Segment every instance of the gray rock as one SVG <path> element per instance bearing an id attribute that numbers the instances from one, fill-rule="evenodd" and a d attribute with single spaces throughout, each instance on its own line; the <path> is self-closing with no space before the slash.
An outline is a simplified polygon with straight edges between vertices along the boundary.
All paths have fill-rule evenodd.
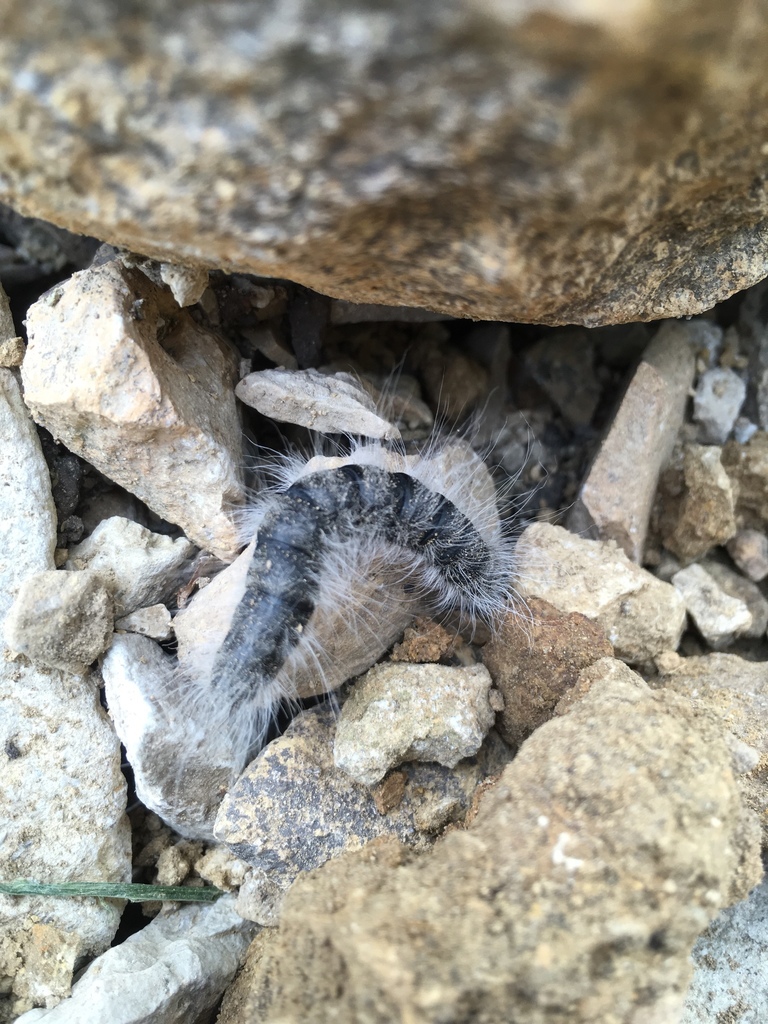
<path id="1" fill-rule="evenodd" d="M 704 444 L 724 444 L 731 433 L 746 396 L 746 385 L 743 379 L 731 368 L 714 368 L 706 371 L 699 379 L 694 397 L 693 420 L 700 425 L 699 440 Z"/>
<path id="2" fill-rule="evenodd" d="M 208 705 L 197 704 L 174 660 L 167 657 L 153 640 L 137 634 L 116 635 L 103 663 L 102 672 L 109 711 L 133 769 L 137 794 L 144 804 L 185 837 L 210 839 L 216 812 L 223 796 L 243 769 L 242 752 L 227 729 L 214 727 L 207 720 Z"/>
<path id="3" fill-rule="evenodd" d="M 764 532 L 746 528 L 741 530 L 728 542 L 727 547 L 728 552 L 736 564 L 749 579 L 755 582 L 759 582 L 768 576 L 768 538 Z"/>
<path id="4" fill-rule="evenodd" d="M 166 911 L 91 964 L 74 985 L 71 997 L 51 1010 L 32 1010 L 19 1018 L 19 1024 L 34 1024 L 38 1021 L 54 1024 L 184 1024 L 208 1018 L 237 970 L 256 929 L 235 912 L 233 897 L 225 896 L 212 905 L 190 905 Z"/>
<path id="5" fill-rule="evenodd" d="M 544 599 L 564 613 L 579 612 L 602 627 L 619 657 L 630 662 L 641 662 L 665 650 L 677 648 L 685 621 L 685 603 L 678 592 L 629 560 L 613 541 L 593 541 L 581 538 L 560 527 L 536 522 L 521 535 L 517 548 L 517 588 L 522 598 L 535 597 Z"/>
<path id="6" fill-rule="evenodd" d="M 527 370 L 570 424 L 575 427 L 585 427 L 590 424 L 600 399 L 602 390 L 595 374 L 594 343 L 586 331 L 564 331 L 552 334 L 537 341 L 526 351 L 525 364 Z"/>
<path id="7" fill-rule="evenodd" d="M 36 420 L 111 479 L 139 497 L 157 514 L 181 527 L 197 544 L 224 558 L 232 558 L 239 548 L 233 510 L 244 501 L 242 474 L 242 434 L 233 392 L 238 360 L 226 341 L 202 328 L 187 311 L 181 309 L 167 287 L 155 285 L 142 271 L 115 260 L 76 274 L 34 303 L 27 312 L 29 344 L 22 368 L 26 402 Z"/>
<path id="8" fill-rule="evenodd" d="M 117 614 L 124 615 L 157 602 L 170 594 L 182 579 L 182 571 L 195 552 L 194 546 L 184 538 L 174 539 L 155 533 L 128 519 L 115 516 L 101 522 L 90 536 L 80 543 L 70 548 L 65 568 L 69 570 L 89 569 L 98 572 L 113 594 Z"/>
<path id="9" fill-rule="evenodd" d="M 283 896 L 297 876 L 377 837 L 393 835 L 410 845 L 427 846 L 441 827 L 466 815 L 475 787 L 484 777 L 499 770 L 512 753 L 493 733 L 476 757 L 451 769 L 429 763 L 412 763 L 387 778 L 376 791 L 354 781 L 333 763 L 334 717 L 332 710 L 323 706 L 299 714 L 283 736 L 271 742 L 251 764 L 225 798 L 216 821 L 215 836 L 255 868 L 239 903 L 244 914 L 262 923 L 273 923 L 279 914 Z"/>
<path id="10" fill-rule="evenodd" d="M 17 0 L 3 23 L 0 66 L 8 70 L 3 92 L 0 199 L 30 213 L 167 261 L 287 278 L 334 297 L 428 308 L 459 316 L 532 323 L 619 323 L 695 314 L 765 276 L 768 268 L 762 234 L 768 203 L 757 185 L 766 165 L 759 141 L 767 28 L 757 17 L 747 31 L 727 6 L 696 0 L 680 5 L 456 0 L 436 4 L 232 1 L 229 5 L 145 3 L 135 12 L 89 0 L 38 0 L 35 17 Z"/>
<path id="11" fill-rule="evenodd" d="M 752 616 L 745 602 L 726 593 L 702 565 L 693 564 L 677 572 L 670 581 L 684 599 L 686 609 L 701 634 L 710 646 L 716 649 L 728 646 L 736 637 L 748 634 L 752 626 Z"/>
<path id="12" fill-rule="evenodd" d="M 391 768 L 409 761 L 433 761 L 453 769 L 462 759 L 475 755 L 496 718 L 488 699 L 493 683 L 485 666 L 448 667 L 437 664 L 385 664 L 374 667 L 356 682 L 341 711 L 334 744 L 334 763 L 359 783 L 370 786 L 380 781 Z"/>
<path id="13" fill-rule="evenodd" d="M 7 296 L 0 283 L 0 344 L 5 344 L 13 341 L 16 337 L 16 332 Z"/>
<path id="14" fill-rule="evenodd" d="M 45 883 L 82 879 L 125 882 L 131 878 L 130 843 L 119 743 L 100 705 L 97 681 L 14 661 L 4 644 L 0 644 L 0 748 L 3 752 L 3 784 L 0 788 L 0 816 L 3 826 L 0 848 L 0 878 L 33 878 Z M 119 902 L 0 896 L 0 974 L 7 979 L 0 1001 L 0 1018 L 9 1019 L 37 1004 L 51 1006 L 69 993 L 73 970 L 85 958 L 99 954 L 108 947 L 120 922 Z M 0 370 L 0 507 L 0 637 L 11 603 L 27 576 L 54 569 L 53 554 L 56 538 L 56 517 L 49 476 L 35 428 L 22 401 L 19 385 L 10 371 Z"/>
<path id="15" fill-rule="evenodd" d="M 595 539 L 615 540 L 635 563 L 642 560 L 651 509 L 661 468 L 669 457 L 682 422 L 694 371 L 694 349 L 700 338 L 707 336 L 710 324 L 703 320 L 664 323 L 638 366 L 583 484 L 569 518 L 570 529 Z"/>
<path id="16" fill-rule="evenodd" d="M 762 1024 L 768 1012 L 768 878 L 764 878 L 745 900 L 722 911 L 694 945 L 691 956 L 694 964 L 694 972 L 679 1024 L 719 1024 L 731 1021 L 740 1024 Z"/>
<path id="17" fill-rule="evenodd" d="M 112 638 L 114 611 L 113 600 L 99 573 L 91 569 L 74 573 L 53 570 L 29 576 L 22 584 L 5 622 L 5 639 L 11 650 L 25 655 L 33 662 L 42 666 L 82 674 L 108 647 Z"/>

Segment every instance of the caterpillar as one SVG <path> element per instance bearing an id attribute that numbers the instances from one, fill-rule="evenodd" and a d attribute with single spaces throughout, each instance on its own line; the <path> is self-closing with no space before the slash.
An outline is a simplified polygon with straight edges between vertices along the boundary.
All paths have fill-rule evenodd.
<path id="1" fill-rule="evenodd" d="M 181 654 L 183 685 L 193 721 L 228 730 L 243 762 L 259 748 L 280 704 L 329 691 L 376 662 L 418 611 L 457 612 L 466 620 L 495 621 L 514 601 L 514 540 L 505 533 L 494 486 L 484 463 L 465 442 L 434 441 L 409 454 L 397 446 L 360 441 L 346 457 L 292 458 L 282 468 L 282 481 L 245 514 L 242 533 L 251 544 L 238 561 L 218 578 L 215 595 L 199 594 L 207 603 L 187 631 L 195 634 L 191 650 Z M 221 622 L 212 641 L 201 642 L 199 634 L 208 627 L 206 609 L 213 609 Z"/>

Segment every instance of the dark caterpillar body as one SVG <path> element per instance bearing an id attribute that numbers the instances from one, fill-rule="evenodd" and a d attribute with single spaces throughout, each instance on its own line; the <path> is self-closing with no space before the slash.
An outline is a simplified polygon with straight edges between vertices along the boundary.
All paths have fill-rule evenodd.
<path id="1" fill-rule="evenodd" d="M 262 519 L 243 594 L 213 665 L 212 685 L 233 694 L 242 693 L 236 707 L 248 699 L 244 679 L 250 678 L 256 683 L 272 679 L 298 644 L 318 601 L 323 557 L 330 538 L 367 534 L 372 544 L 384 542 L 412 555 L 421 571 L 421 586 L 428 590 L 439 584 L 444 604 L 459 605 L 466 601 L 482 604 L 486 599 L 483 591 L 501 585 L 492 568 L 492 553 L 471 520 L 449 499 L 406 472 L 392 472 L 372 465 L 350 464 L 300 477 L 275 500 Z"/>

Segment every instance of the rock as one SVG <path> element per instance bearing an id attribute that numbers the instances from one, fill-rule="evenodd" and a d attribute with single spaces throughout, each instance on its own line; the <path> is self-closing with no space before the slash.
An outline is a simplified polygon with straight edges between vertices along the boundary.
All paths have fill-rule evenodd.
<path id="1" fill-rule="evenodd" d="M 74 985 L 71 997 L 51 1011 L 32 1010 L 18 1019 L 24 1024 L 45 1020 L 50 1024 L 102 1024 L 107 1021 L 123 1024 L 180 1024 L 202 1019 L 213 1012 L 219 999 L 233 977 L 254 934 L 254 926 L 244 921 L 233 909 L 233 897 L 222 897 L 213 905 L 190 905 L 166 911 L 93 962 Z"/>
<path id="2" fill-rule="evenodd" d="M 582 669 L 599 659 L 613 654 L 613 650 L 602 629 L 579 613 L 563 614 L 543 600 L 530 599 L 526 615 L 509 614 L 483 649 L 483 660 L 504 700 L 504 708 L 498 718 L 497 727 L 503 738 L 515 749 L 536 729 L 551 717 L 556 704 L 575 684 Z"/>
<path id="3" fill-rule="evenodd" d="M 225 998 L 219 1023 L 290 1020 L 387 1022 L 411 1019 L 426 1024 L 459 1019 L 501 1023 L 552 1024 L 566 1019 L 574 1024 L 623 1024 L 677 1020 L 691 973 L 689 955 L 695 939 L 722 906 L 745 895 L 761 874 L 753 816 L 742 807 L 725 743 L 716 724 L 699 718 L 674 694 L 650 691 L 640 678 L 614 659 L 601 659 L 583 673 L 592 684 L 568 714 L 545 723 L 526 742 L 496 784 L 486 789 L 468 829 L 449 831 L 431 852 L 413 856 L 391 842 L 372 844 L 298 880 L 286 898 L 280 925 L 257 939 L 242 974 Z"/>
<path id="4" fill-rule="evenodd" d="M 697 714 L 715 716 L 725 728 L 734 768 L 740 775 L 738 780 L 746 802 L 758 815 L 763 831 L 765 845 L 768 838 L 768 668 L 765 663 L 748 661 L 734 655 L 714 653 L 703 656 L 683 658 L 673 654 L 666 655 L 658 663 L 659 681 L 665 688 L 687 698 Z"/>
<path id="5" fill-rule="evenodd" d="M 630 662 L 641 662 L 665 650 L 676 649 L 685 621 L 685 604 L 675 588 L 659 580 L 629 560 L 613 541 L 592 541 L 573 535 L 563 528 L 544 523 L 534 523 L 520 537 L 517 548 L 518 564 L 516 586 L 522 599 L 539 598 L 550 603 L 563 613 L 579 612 L 601 627 L 619 657 Z"/>
<path id="6" fill-rule="evenodd" d="M 746 385 L 743 379 L 731 368 L 715 368 L 706 371 L 699 379 L 694 397 L 693 420 L 700 425 L 699 438 L 701 443 L 709 445 L 725 444 L 733 428 L 746 396 Z"/>
<path id="7" fill-rule="evenodd" d="M 692 564 L 673 575 L 671 582 L 684 599 L 686 608 L 697 628 L 708 644 L 715 649 L 727 646 L 738 636 L 746 635 L 752 627 L 752 616 L 745 602 L 728 595 L 701 565 Z"/>
<path id="8" fill-rule="evenodd" d="M 588 427 L 591 422 L 601 397 L 602 390 L 595 373 L 595 359 L 594 344 L 586 331 L 563 331 L 545 337 L 536 342 L 527 350 L 524 363 L 527 370 L 562 414 L 567 422 L 574 427 Z"/>
<path id="9" fill-rule="evenodd" d="M 764 524 L 768 524 L 768 433 L 761 430 L 757 433 L 744 445 L 730 440 L 722 450 L 722 463 L 732 483 L 737 499 L 737 510 L 740 520 L 739 525 L 761 529 Z"/>
<path id="10" fill-rule="evenodd" d="M 119 11 L 106 48 L 100 10 L 69 0 L 49 0 L 34 16 L 17 0 L 4 21 L 0 66 L 4 68 L 0 200 L 46 219 L 166 261 L 284 278 L 348 301 L 422 307 L 469 318 L 539 323 L 619 323 L 695 314 L 764 277 L 768 269 L 761 231 L 768 205 L 758 185 L 767 163 L 761 144 L 765 119 L 763 58 L 768 30 L 759 17 L 747 25 L 711 0 L 626 5 L 448 0 L 442 5 L 331 4 L 258 6 L 238 0 L 223 18 L 218 8 L 188 4 L 176 13 L 155 0 L 135 15 Z M 297 65 L 296 53 L 313 55 Z"/>
<path id="11" fill-rule="evenodd" d="M 728 553 L 742 572 L 752 581 L 759 582 L 768 576 L 768 537 L 761 531 L 750 529 L 741 529 L 727 544 Z"/>
<path id="12" fill-rule="evenodd" d="M 766 295 L 766 282 L 762 281 L 749 290 L 739 305 L 737 328 L 740 345 L 748 356 L 748 375 L 749 391 L 745 412 L 751 419 L 756 420 L 762 430 L 768 429 L 768 316 L 765 309 Z"/>
<path id="13" fill-rule="evenodd" d="M 641 563 L 651 509 L 661 468 L 669 457 L 681 426 L 694 371 L 694 348 L 701 339 L 707 337 L 709 325 L 704 319 L 690 322 L 666 322 L 648 347 L 632 379 L 582 486 L 569 518 L 570 529 L 593 539 L 615 540 L 632 561 Z"/>
<path id="14" fill-rule="evenodd" d="M 391 768 L 410 761 L 431 761 L 452 768 L 465 758 L 476 754 L 496 718 L 488 699 L 493 680 L 484 666 L 450 667 L 432 664 L 384 664 L 373 667 L 356 683 L 341 710 L 334 743 L 334 763 L 356 781 L 370 787 L 380 781 Z"/>
<path id="15" fill-rule="evenodd" d="M 0 283 L 0 345 L 4 346 L 14 342 L 16 339 L 16 331 L 7 296 Z"/>
<path id="16" fill-rule="evenodd" d="M 752 615 L 752 624 L 742 636 L 754 638 L 759 638 L 765 635 L 768 624 L 768 602 L 759 588 L 752 582 L 728 566 L 712 559 L 708 559 L 700 564 L 714 580 L 719 588 L 727 595 L 744 603 Z"/>
<path id="17" fill-rule="evenodd" d="M 14 337 L 0 343 L 0 367 L 15 368 L 21 365 L 26 349 L 22 338 Z"/>
<path id="18" fill-rule="evenodd" d="M 446 314 L 433 312 L 426 309 L 395 305 L 385 305 L 373 303 L 355 303 L 343 300 L 333 300 L 330 306 L 330 323 L 338 324 L 390 321 L 413 323 L 422 323 L 442 320 L 451 318 Z"/>
<path id="19" fill-rule="evenodd" d="M 163 262 L 160 266 L 160 277 L 170 288 L 174 298 L 180 307 L 184 307 L 195 304 L 200 299 L 208 285 L 208 271 L 195 267 L 186 267 Z"/>
<path id="20" fill-rule="evenodd" d="M 465 816 L 477 784 L 501 768 L 511 753 L 493 733 L 476 757 L 450 769 L 435 764 L 415 762 L 403 765 L 402 797 L 394 804 L 385 798 L 385 812 L 369 788 L 354 781 L 333 762 L 334 715 L 328 707 L 317 707 L 299 714 L 282 737 L 272 741 L 250 765 L 221 804 L 214 835 L 255 868 L 237 904 L 244 915 L 263 924 L 276 922 L 284 894 L 298 875 L 380 836 L 394 835 L 411 845 L 427 846 L 442 827 Z"/>
<path id="21" fill-rule="evenodd" d="M 36 664 L 81 675 L 108 647 L 111 641 L 114 621 L 114 608 L 112 598 L 100 575 L 94 569 L 73 573 L 50 570 L 29 576 L 22 584 L 5 621 L 5 639 L 12 651 L 23 654 Z"/>
<path id="22" fill-rule="evenodd" d="M 69 549 L 69 555 L 65 569 L 80 571 L 88 569 L 99 573 L 111 590 L 118 614 L 126 615 L 168 596 L 180 582 L 183 569 L 195 552 L 194 546 L 184 538 L 173 539 L 153 532 L 130 520 L 116 516 L 101 522 L 87 539 Z"/>
<path id="23" fill-rule="evenodd" d="M 252 329 L 246 328 L 242 330 L 242 334 L 254 351 L 260 353 L 273 362 L 280 368 L 291 370 L 298 370 L 298 362 L 290 349 L 286 347 L 273 328 L 261 327 Z"/>
<path id="24" fill-rule="evenodd" d="M 29 343 L 22 370 L 27 404 L 38 422 L 103 473 L 142 499 L 155 513 L 180 526 L 195 543 L 231 560 L 238 548 L 232 509 L 243 501 L 241 431 L 232 390 L 237 366 L 234 354 L 221 339 L 200 327 L 186 311 L 181 310 L 167 289 L 154 284 L 141 272 L 116 260 L 74 275 L 30 306 L 27 316 Z"/>
<path id="25" fill-rule="evenodd" d="M 244 767 L 240 751 L 227 730 L 205 729 L 206 723 L 197 716 L 191 692 L 173 660 L 164 655 L 161 648 L 147 637 L 134 634 L 117 634 L 103 662 L 102 671 L 108 708 L 133 770 L 137 795 L 146 807 L 154 811 L 184 837 L 210 839 L 218 805 Z"/>
<path id="26" fill-rule="evenodd" d="M 130 837 L 125 813 L 126 787 L 122 774 L 119 743 L 100 705 L 97 682 L 13 660 L 4 644 L 0 644 L 0 746 L 3 753 L 3 783 L 0 794 L 3 839 L 0 849 L 0 879 L 33 878 L 44 883 L 79 880 L 130 881 Z M 0 1018 L 8 1020 L 36 1005 L 52 1006 L 69 992 L 74 967 L 108 947 L 119 925 L 119 902 L 0 896 L 0 975 L 6 978 L 0 998 Z M 36 431 L 21 398 L 20 387 L 10 370 L 0 370 L 0 561 L 0 637 L 11 603 L 28 576 L 53 569 L 56 519 L 49 476 Z"/>
<path id="27" fill-rule="evenodd" d="M 390 655 L 390 662 L 403 662 L 424 663 L 437 662 L 454 654 L 459 638 L 439 623 L 425 616 L 417 616 L 413 624 L 405 629 L 402 642 L 395 644 Z"/>
<path id="28" fill-rule="evenodd" d="M 271 369 L 250 374 L 237 385 L 236 394 L 244 403 L 255 408 L 264 415 L 282 422 L 295 423 L 323 433 L 345 433 L 389 440 L 398 439 L 399 433 L 392 425 L 377 414 L 375 404 L 364 389 L 354 377 L 346 373 L 325 374 L 313 369 L 301 370 Z"/>
<path id="29" fill-rule="evenodd" d="M 757 425 L 745 417 L 739 416 L 735 422 L 733 430 L 733 437 L 736 442 L 740 444 L 746 444 L 755 434 L 759 429 Z"/>
<path id="30" fill-rule="evenodd" d="M 679 1024 L 711 1024 L 728 1021 L 758 1024 L 765 1014 L 765 967 L 768 951 L 768 880 L 764 878 L 761 884 L 752 891 L 744 901 L 722 911 L 697 941 L 692 950 L 694 973 Z"/>
<path id="31" fill-rule="evenodd" d="M 693 562 L 716 546 L 725 544 L 737 531 L 734 490 L 721 462 L 721 448 L 686 444 L 662 475 L 659 488 L 659 499 L 658 525 L 664 545 L 684 563 Z"/>
<path id="32" fill-rule="evenodd" d="M 167 640 L 171 635 L 173 630 L 170 612 L 164 604 L 155 604 L 148 607 L 140 608 L 130 614 L 119 619 L 115 623 L 115 629 L 141 634 L 157 640 Z"/>

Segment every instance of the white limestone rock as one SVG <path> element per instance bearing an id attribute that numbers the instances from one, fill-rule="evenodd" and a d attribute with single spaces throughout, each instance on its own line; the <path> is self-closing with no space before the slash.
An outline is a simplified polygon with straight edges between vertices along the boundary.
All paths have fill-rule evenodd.
<path id="1" fill-rule="evenodd" d="M 700 564 L 693 564 L 676 573 L 671 581 L 683 598 L 687 610 L 699 631 L 710 646 L 716 649 L 727 646 L 738 636 L 747 634 L 752 627 L 753 617 L 745 602 L 726 593 L 714 578 Z"/>
<path id="2" fill-rule="evenodd" d="M 167 607 L 161 603 L 141 608 L 115 621 L 115 629 L 144 635 L 156 640 L 165 640 L 169 638 L 173 631 L 171 615 Z"/>
<path id="3" fill-rule="evenodd" d="M 234 911 L 234 897 L 224 896 L 211 905 L 189 905 L 162 913 L 119 945 L 107 951 L 88 967 L 73 988 L 71 997 L 51 1010 L 33 1010 L 21 1016 L 16 1024 L 34 1024 L 40 1020 L 50 1024 L 184 1024 L 208 1017 L 235 974 L 257 929 Z"/>
<path id="4" fill-rule="evenodd" d="M 116 516 L 101 522 L 90 536 L 70 549 L 65 570 L 91 570 L 97 571 L 113 594 L 117 615 L 127 615 L 140 608 L 156 603 L 169 594 L 180 581 L 183 569 L 195 552 L 195 547 L 185 538 L 174 539 L 153 532 L 131 520 Z"/>
<path id="5" fill-rule="evenodd" d="M 26 401 L 36 420 L 111 479 L 142 499 L 156 513 L 179 526 L 200 546 L 230 560 L 238 549 L 234 510 L 244 499 L 242 476 L 242 436 L 233 390 L 237 372 L 237 358 L 226 342 L 199 326 L 187 311 L 181 309 L 167 288 L 152 282 L 137 268 L 128 268 L 118 259 L 77 273 L 33 304 L 27 314 L 29 343 L 22 369 Z"/>
<path id="6" fill-rule="evenodd" d="M 117 635 L 101 666 L 109 711 L 133 769 L 137 794 L 144 804 L 186 838 L 210 839 L 213 834 L 213 823 L 220 802 L 243 768 L 241 747 L 234 746 L 226 729 L 207 729 L 205 720 L 196 720 L 192 699 L 175 664 L 152 639 L 136 634 Z"/>
<path id="7" fill-rule="evenodd" d="M 32 878 L 45 883 L 75 880 L 126 881 L 131 877 L 130 836 L 125 810 L 126 788 L 122 774 L 119 742 L 100 704 L 96 681 L 15 661 L 0 641 L 0 750 L 2 754 L 0 873 L 1 879 Z M 34 1006 L 51 1006 L 68 994 L 75 965 L 109 947 L 120 920 L 119 902 L 0 896 L 0 975 L 7 979 L 0 997 L 0 1016 L 9 1019 Z M 32 421 L 22 401 L 19 385 L 10 370 L 0 370 L 0 523 L 0 637 L 10 606 L 27 576 L 55 569 L 56 513 L 51 494 L 49 474 Z"/>

